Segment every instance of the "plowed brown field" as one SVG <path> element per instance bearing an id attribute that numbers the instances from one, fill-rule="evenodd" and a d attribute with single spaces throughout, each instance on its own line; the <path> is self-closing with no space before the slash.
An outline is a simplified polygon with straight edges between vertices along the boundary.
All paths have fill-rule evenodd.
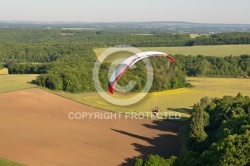
<path id="1" fill-rule="evenodd" d="M 184 123 L 177 122 L 153 120 L 147 119 L 138 119 L 126 118 L 123 114 L 121 118 L 105 119 L 95 119 L 88 117 L 77 120 L 72 120 L 67 117 L 70 112 L 106 113 L 105 111 L 87 106 L 49 93 L 39 89 L 29 89 L 10 93 L 0 94 L 0 156 L 18 162 L 29 165 L 43 166 L 48 165 L 105 165 L 109 166 L 116 165 L 130 165 L 133 161 L 133 157 L 144 157 L 150 154 L 158 154 L 164 157 L 168 157 L 171 155 L 178 155 L 181 148 L 181 140 L 178 134 L 179 127 Z"/>

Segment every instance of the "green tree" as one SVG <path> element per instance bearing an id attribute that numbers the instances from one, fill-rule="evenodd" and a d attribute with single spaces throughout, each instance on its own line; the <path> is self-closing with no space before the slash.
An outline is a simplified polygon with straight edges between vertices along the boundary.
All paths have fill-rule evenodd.
<path id="1" fill-rule="evenodd" d="M 150 154 L 149 156 L 148 154 L 147 160 L 146 158 L 144 162 L 141 158 L 136 158 L 136 161 L 134 165 L 137 166 L 172 166 L 174 165 L 177 158 L 176 156 L 172 156 L 168 159 L 164 159 L 164 158 L 157 155 Z"/>

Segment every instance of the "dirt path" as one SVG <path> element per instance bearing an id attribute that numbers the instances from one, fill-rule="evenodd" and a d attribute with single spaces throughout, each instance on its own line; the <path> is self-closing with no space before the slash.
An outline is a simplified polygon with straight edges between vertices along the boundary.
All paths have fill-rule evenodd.
<path id="1" fill-rule="evenodd" d="M 89 116 L 79 120 L 70 120 L 68 116 L 69 112 L 75 113 L 79 112 L 98 113 L 106 113 L 104 111 L 81 104 L 49 93 L 38 89 L 29 89 L 0 95 L 0 156 L 12 160 L 29 165 L 43 166 L 50 165 L 105 165 L 109 166 L 116 165 L 130 165 L 134 157 L 145 156 L 151 153 L 157 153 L 164 157 L 172 155 L 178 155 L 181 147 L 181 141 L 177 133 L 182 123 L 165 121 L 154 121 L 146 119 L 141 120 L 137 119 L 127 119 L 123 115 L 119 120 L 114 118 L 109 120 L 99 119 L 94 119 Z"/>

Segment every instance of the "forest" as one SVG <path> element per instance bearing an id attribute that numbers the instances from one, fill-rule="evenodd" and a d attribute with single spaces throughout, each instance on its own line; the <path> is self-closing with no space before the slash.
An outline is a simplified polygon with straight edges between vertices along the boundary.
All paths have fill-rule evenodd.
<path id="1" fill-rule="evenodd" d="M 249 156 L 250 152 L 250 135 L 249 131 L 250 127 L 250 100 L 249 96 L 244 96 L 240 93 L 235 97 L 229 96 L 225 96 L 222 98 L 217 98 L 213 99 L 206 97 L 201 99 L 200 103 L 195 104 L 193 109 L 192 116 L 189 126 L 186 145 L 187 150 L 182 157 L 180 161 L 181 165 L 250 165 L 250 160 Z"/>
<path id="2" fill-rule="evenodd" d="M 239 93 L 236 97 L 229 96 L 225 96 L 221 98 L 214 98 L 214 99 L 206 97 L 202 98 L 199 103 L 198 103 L 193 106 L 192 115 L 189 124 L 182 129 L 182 136 L 185 142 L 184 148 L 178 158 L 172 155 L 169 159 L 165 159 L 157 155 L 149 155 L 147 159 L 137 158 L 134 165 L 136 166 L 159 165 L 193 166 L 208 165 L 220 166 L 229 165 L 250 165 L 250 131 L 249 133 L 250 125 L 250 98 Z"/>
<path id="3" fill-rule="evenodd" d="M 237 77 L 241 78 L 244 77 L 246 78 L 250 76 L 250 55 L 232 56 L 221 57 L 209 56 L 204 56 L 200 55 L 196 56 L 191 56 L 175 55 L 175 57 L 177 61 L 176 66 L 188 76 L 201 77 L 232 77 L 230 78 Z"/>
<path id="4" fill-rule="evenodd" d="M 237 44 L 250 44 L 250 33 L 246 32 L 218 33 L 219 34 L 203 35 L 195 38 L 191 38 L 189 34 L 174 33 L 162 33 L 142 34 L 138 34 L 115 32 L 110 31 L 82 30 L 69 30 L 49 29 L 43 30 L 27 29 L 9 30 L 4 29 L 0 29 L 0 45 L 2 49 L 0 51 L 1 60 L 11 57 L 20 60 L 24 60 L 31 61 L 30 54 L 41 54 L 43 58 L 43 56 L 47 56 L 47 47 L 60 47 L 57 45 L 85 45 L 92 46 L 96 48 L 105 47 L 111 47 L 117 45 L 128 45 L 136 47 L 166 47 L 183 46 L 206 45 L 214 45 Z M 41 61 L 41 60 L 34 58 L 33 57 L 33 61 Z M 22 57 L 25 55 L 25 58 Z"/>

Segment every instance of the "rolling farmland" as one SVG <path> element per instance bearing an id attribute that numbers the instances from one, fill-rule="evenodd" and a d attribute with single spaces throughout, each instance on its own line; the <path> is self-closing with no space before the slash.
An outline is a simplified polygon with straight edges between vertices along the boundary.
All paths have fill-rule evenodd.
<path id="1" fill-rule="evenodd" d="M 175 146 L 180 145 L 180 138 L 178 134 L 178 130 L 183 123 L 172 121 L 165 121 L 145 119 L 141 121 L 121 121 L 118 127 L 114 121 L 91 121 L 89 118 L 84 121 L 69 121 L 67 113 L 71 112 L 82 112 L 86 111 L 95 112 L 106 112 L 102 110 L 114 112 L 132 112 L 141 113 L 151 112 L 154 107 L 158 105 L 160 112 L 170 113 L 171 112 L 180 113 L 182 117 L 180 121 L 189 119 L 193 104 L 198 102 L 203 97 L 207 96 L 213 98 L 228 95 L 236 96 L 239 92 L 250 97 L 250 79 L 242 78 L 207 78 L 187 77 L 188 82 L 195 86 L 192 88 L 184 88 L 159 92 L 150 93 L 140 102 L 130 106 L 121 107 L 110 104 L 100 97 L 98 93 L 94 92 L 76 94 L 60 91 L 53 91 L 43 88 L 38 89 L 37 85 L 31 83 L 39 75 L 8 75 L 6 68 L 0 71 L 0 104 L 5 105 L 0 110 L 1 116 L 5 117 L 1 130 L 5 133 L 3 139 L 5 143 L 2 148 L 1 157 L 26 164 L 31 165 L 71 164 L 76 165 L 80 163 L 93 164 L 125 164 L 130 163 L 134 157 L 147 156 L 150 148 L 150 153 L 162 153 L 162 156 L 167 157 L 173 154 L 178 155 L 181 147 L 171 148 L 172 144 Z M 249 45 L 240 45 L 240 47 L 232 46 L 207 46 L 178 48 L 172 47 L 173 51 L 181 51 L 196 55 L 207 49 L 215 56 L 225 56 L 231 51 L 235 49 L 250 54 Z M 137 94 L 136 93 L 122 94 L 116 92 L 113 96 L 117 98 L 128 98 Z M 142 48 L 143 51 L 153 50 L 171 53 L 167 48 L 155 48 Z M 164 142 L 173 151 L 158 151 Z M 111 61 L 120 56 L 130 56 L 129 52 L 118 55 L 116 54 L 107 61 Z M 5 163 L 16 164 L 4 159 L 0 159 L 0 164 Z M 117 147 L 121 149 L 129 149 L 123 152 L 116 151 Z M 96 49 L 95 51 L 99 56 L 102 49 Z M 16 139 L 21 140 L 23 143 L 19 145 Z M 22 138 L 28 138 L 32 142 L 26 141 Z M 139 144 L 140 148 L 136 151 L 134 150 Z M 108 156 L 116 156 L 115 160 Z M 242 53 L 235 54 L 231 55 L 239 56 Z M 54 140 L 61 140 L 59 143 Z M 14 150 L 17 146 L 19 150 Z M 69 151 L 71 155 L 67 155 Z"/>
<path id="2" fill-rule="evenodd" d="M 100 97 L 98 93 L 94 92 L 82 93 L 77 93 L 77 94 L 60 91 L 54 91 L 43 88 L 45 90 L 50 92 L 78 102 L 92 106 L 98 108 L 109 111 L 118 112 L 151 112 L 154 106 L 158 106 L 161 112 L 180 112 L 182 116 L 182 120 L 184 120 L 190 116 L 190 112 L 186 109 L 191 109 L 194 103 L 198 102 L 201 98 L 206 96 L 211 97 L 221 97 L 225 95 L 230 95 L 235 96 L 239 91 L 244 95 L 250 95 L 250 79 L 230 78 L 206 78 L 188 77 L 187 80 L 195 87 L 191 88 L 183 88 L 174 90 L 170 90 L 161 92 L 156 92 L 148 94 L 142 101 L 133 105 L 124 107 L 120 107 L 109 103 Z M 37 75 L 0 75 L 0 93 L 4 93 L 24 89 L 38 87 L 30 82 L 35 79 Z M 115 93 L 112 97 L 119 98 L 123 98 L 125 99 L 137 95 L 136 93 L 124 94 L 119 93 Z"/>

